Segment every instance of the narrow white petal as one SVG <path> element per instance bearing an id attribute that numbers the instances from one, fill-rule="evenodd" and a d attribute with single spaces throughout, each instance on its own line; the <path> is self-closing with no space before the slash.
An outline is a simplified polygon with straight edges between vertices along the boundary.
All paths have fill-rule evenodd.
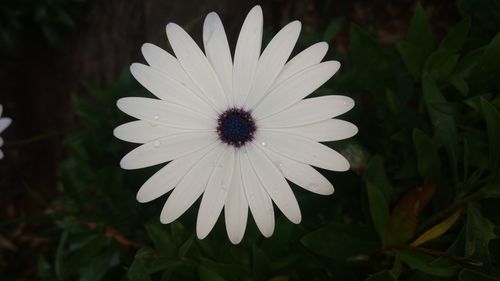
<path id="1" fill-rule="evenodd" d="M 266 237 L 270 237 L 274 230 L 275 223 L 273 206 L 271 198 L 262 185 L 253 168 L 248 158 L 247 152 L 245 152 L 240 154 L 241 171 L 244 189 L 252 215 L 261 233 Z"/>
<path id="2" fill-rule="evenodd" d="M 228 104 L 224 92 L 214 71 L 208 60 L 193 39 L 179 26 L 173 23 L 169 23 L 166 28 L 167 35 L 168 39 L 177 58 L 185 71 L 188 75 L 201 90 L 205 95 L 216 107 L 220 112 L 226 109 Z"/>
<path id="3" fill-rule="evenodd" d="M 276 153 L 264 146 L 263 149 L 267 155 L 286 178 L 297 185 L 311 192 L 323 195 L 331 195 L 334 191 L 334 187 L 324 176 L 308 164 L 301 163 Z"/>
<path id="4" fill-rule="evenodd" d="M 327 96 L 304 99 L 289 108 L 268 117 L 258 120 L 259 126 L 263 128 L 277 128 L 301 126 L 314 123 L 335 117 L 344 113 L 352 109 L 354 105 L 354 101 L 350 98 L 346 96 L 331 95 Z"/>
<path id="5" fill-rule="evenodd" d="M 157 69 L 138 63 L 131 64 L 130 71 L 136 80 L 157 97 L 168 102 L 181 105 L 199 112 L 211 117 L 217 117 L 217 112 L 210 105 L 199 97 L 191 90 L 180 82 L 171 78 Z"/>
<path id="6" fill-rule="evenodd" d="M 267 130 L 281 131 L 286 133 L 290 133 L 295 134 L 312 139 L 316 141 L 323 142 L 334 141 L 349 138 L 357 134 L 358 128 L 353 124 L 349 122 L 343 120 L 335 119 L 327 119 L 319 122 L 302 126 L 286 128 L 272 129 Z"/>
<path id="7" fill-rule="evenodd" d="M 133 117 L 156 124 L 161 124 L 169 127 L 183 129 L 194 129 L 207 130 L 216 128 L 216 120 L 208 117 L 188 108 L 175 104 L 160 100 L 137 97 L 128 97 L 126 98 L 122 98 L 117 101 L 118 108 L 125 113 Z"/>
<path id="8" fill-rule="evenodd" d="M 123 157 L 119 165 L 124 169 L 137 169 L 155 165 L 176 159 L 201 149 L 217 141 L 217 135 L 213 132 L 198 132 L 194 133 L 182 133 L 166 137 L 160 138 L 151 142 L 146 143 L 136 148 Z"/>
<path id="9" fill-rule="evenodd" d="M 205 148 L 180 158 L 172 161 L 157 172 L 145 182 L 139 190 L 136 197 L 139 202 L 143 203 L 151 201 L 165 194 L 174 188 L 190 169 L 209 151 L 214 148 L 214 144 Z"/>
<path id="10" fill-rule="evenodd" d="M 253 113 L 258 120 L 283 110 L 298 102 L 316 90 L 327 81 L 338 71 L 340 64 L 336 61 L 328 61 L 310 67 L 292 76 L 272 90 L 256 107 Z"/>
<path id="11" fill-rule="evenodd" d="M 1 133 L 11 124 L 12 120 L 13 119 L 9 118 L 5 117 L 6 118 L 0 118 L 0 133 Z"/>
<path id="12" fill-rule="evenodd" d="M 3 111 L 3 107 L 0 103 L 0 118 L 2 115 Z"/>
<path id="13" fill-rule="evenodd" d="M 193 92 L 197 92 L 200 90 L 198 88 L 186 73 L 176 58 L 169 53 L 162 49 L 152 44 L 146 43 L 142 47 L 142 52 L 144 57 L 149 65 L 156 70 L 160 71 L 166 75 L 170 78 L 175 80 L 188 88 Z"/>
<path id="14" fill-rule="evenodd" d="M 298 39 L 301 28 L 301 24 L 298 20 L 290 23 L 281 29 L 268 44 L 259 59 L 254 81 L 253 84 L 252 89 L 248 95 L 245 104 L 245 108 L 253 108 L 266 94 L 276 78 L 282 70 L 294 47 Z"/>
<path id="15" fill-rule="evenodd" d="M 255 6 L 248 14 L 242 26 L 238 39 L 235 51 L 234 59 L 233 78 L 233 89 L 234 101 L 236 106 L 242 106 L 251 89 L 257 67 L 261 49 L 263 26 L 263 16 L 261 6 Z"/>
<path id="16" fill-rule="evenodd" d="M 116 138 L 129 142 L 136 143 L 144 143 L 152 141 L 159 138 L 169 136 L 180 133 L 189 131 L 175 128 L 167 127 L 157 124 L 155 124 L 140 120 L 127 123 L 121 125 L 114 129 L 113 133 Z"/>
<path id="17" fill-rule="evenodd" d="M 3 146 L 4 142 L 3 138 L 0 136 L 0 147 Z"/>
<path id="18" fill-rule="evenodd" d="M 213 12 L 208 14 L 204 21 L 203 32 L 203 37 L 205 52 L 208 60 L 212 66 L 224 90 L 227 100 L 232 104 L 232 83 L 233 67 L 230 49 L 223 25 L 219 17 L 216 13 Z"/>
<path id="19" fill-rule="evenodd" d="M 261 131 L 257 138 L 257 142 L 282 155 L 303 163 L 329 170 L 336 171 L 347 171 L 349 168 L 349 163 L 341 154 L 330 148 L 311 139 L 296 135 L 278 132 L 265 131 Z"/>
<path id="20" fill-rule="evenodd" d="M 248 204 L 243 185 L 240 164 L 240 153 L 238 150 L 235 154 L 235 161 L 233 175 L 227 197 L 224 205 L 225 221 L 227 233 L 230 240 L 234 245 L 240 243 L 244 235 L 246 227 L 248 215 Z"/>
<path id="21" fill-rule="evenodd" d="M 293 75 L 309 67 L 320 63 L 325 56 L 328 50 L 328 44 L 325 42 L 320 42 L 315 44 L 304 50 L 289 61 L 285 65 L 283 69 L 274 82 L 273 87 L 279 84 L 289 78 Z"/>
<path id="22" fill-rule="evenodd" d="M 254 144 L 247 145 L 248 157 L 260 181 L 275 204 L 289 220 L 296 224 L 300 223 L 301 219 L 301 212 L 297 201 L 290 187 L 283 176 L 281 172 L 265 154 Z"/>
<path id="23" fill-rule="evenodd" d="M 0 160 L 4 158 L 4 154 L 2 150 L 0 150 Z"/>
<path id="24" fill-rule="evenodd" d="M 225 149 L 226 150 L 214 170 L 209 180 L 200 205 L 197 221 L 197 235 L 200 240 L 206 237 L 215 225 L 220 214 L 224 206 L 233 175 L 235 156 L 234 148 L 230 147 Z"/>
<path id="25" fill-rule="evenodd" d="M 217 145 L 214 149 L 209 152 L 199 161 L 191 169 L 181 180 L 167 200 L 161 213 L 160 218 L 161 222 L 165 224 L 170 223 L 181 216 L 198 198 L 204 191 L 207 185 L 210 176 L 220 158 L 221 154 L 225 149 L 224 145 Z"/>

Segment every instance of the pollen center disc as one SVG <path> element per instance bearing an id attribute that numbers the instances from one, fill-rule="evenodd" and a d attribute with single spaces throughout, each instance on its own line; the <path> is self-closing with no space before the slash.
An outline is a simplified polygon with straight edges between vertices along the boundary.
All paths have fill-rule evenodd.
<path id="1" fill-rule="evenodd" d="M 255 122 L 253 118 L 249 112 L 239 108 L 231 108 L 222 113 L 219 117 L 218 120 L 217 132 L 221 141 L 225 143 L 236 147 L 240 147 L 249 141 L 253 140 L 254 134 L 256 130 Z"/>

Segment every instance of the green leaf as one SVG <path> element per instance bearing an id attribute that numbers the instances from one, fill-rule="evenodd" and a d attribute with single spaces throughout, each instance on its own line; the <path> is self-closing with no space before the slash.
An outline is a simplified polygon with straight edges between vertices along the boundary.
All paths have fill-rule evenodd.
<path id="1" fill-rule="evenodd" d="M 342 27 L 344 23 L 344 18 L 338 18 L 340 19 L 333 20 L 329 23 L 324 33 L 323 34 L 323 41 L 329 42 L 333 40 L 336 36 Z"/>
<path id="2" fill-rule="evenodd" d="M 404 262 L 413 269 L 419 270 L 425 273 L 436 276 L 443 277 L 450 277 L 455 276 L 460 268 L 460 266 L 451 262 L 443 264 L 435 264 L 435 258 L 421 253 L 409 251 L 398 251 L 397 256 Z"/>
<path id="3" fill-rule="evenodd" d="M 463 269 L 458 276 L 458 280 L 461 281 L 499 281 L 500 279 L 485 274 L 480 272 L 468 269 Z"/>
<path id="4" fill-rule="evenodd" d="M 428 54 L 425 53 L 424 50 L 415 45 L 410 42 L 406 41 L 401 41 L 396 43 L 396 47 L 408 71 L 413 77 L 416 80 L 420 80 L 421 75 L 424 64 Z"/>
<path id="5" fill-rule="evenodd" d="M 473 84 L 475 88 L 481 89 L 488 86 L 492 86 L 491 82 L 498 78 L 498 73 L 500 73 L 500 32 L 498 32 L 486 48 L 472 70 L 471 74 L 468 78 L 469 84 Z"/>
<path id="6" fill-rule="evenodd" d="M 483 217 L 477 208 L 470 204 L 467 209 L 466 235 L 465 256 L 471 258 L 481 261 L 486 271 L 491 270 L 491 262 L 489 248 L 489 242 L 496 237 L 494 233 L 494 225 L 487 219 Z"/>
<path id="7" fill-rule="evenodd" d="M 319 229 L 304 236 L 301 240 L 301 242 L 304 246 L 317 254 L 339 260 L 344 260 L 361 255 L 365 255 L 371 253 L 380 246 L 377 240 L 376 233 L 373 233 L 370 228 L 366 226 L 333 223 L 323 228 Z"/>
<path id="8" fill-rule="evenodd" d="M 126 277 L 125 281 L 152 281 L 152 280 L 145 267 L 141 262 L 136 256 L 132 264 L 127 271 Z"/>
<path id="9" fill-rule="evenodd" d="M 198 273 L 201 281 L 225 281 L 225 279 L 215 272 L 204 266 L 199 266 L 198 269 Z"/>
<path id="10" fill-rule="evenodd" d="M 430 119 L 434 127 L 436 136 L 445 147 L 448 153 L 452 167 L 452 169 L 455 178 L 457 178 L 458 144 L 458 135 L 454 118 L 452 115 L 451 105 L 446 100 L 432 78 L 428 75 L 424 73 L 422 83 L 424 100 L 426 104 Z"/>
<path id="11" fill-rule="evenodd" d="M 370 182 L 378 187 L 382 192 L 387 200 L 390 200 L 393 193 L 393 188 L 386 174 L 384 166 L 384 162 L 383 158 L 379 155 L 374 155 L 376 156 L 371 157 L 368 163 L 367 169 L 364 174 L 365 181 Z"/>
<path id="12" fill-rule="evenodd" d="M 483 115 L 486 122 L 488 135 L 489 147 L 489 166 L 492 171 L 497 171 L 498 169 L 500 153 L 500 113 L 490 102 L 483 98 L 480 98 L 480 102 Z"/>
<path id="13" fill-rule="evenodd" d="M 462 209 L 459 209 L 449 217 L 443 221 L 425 232 L 421 235 L 413 242 L 410 245 L 415 247 L 420 245 L 428 241 L 435 239 L 439 237 L 445 233 L 453 226 L 460 216 Z"/>
<path id="14" fill-rule="evenodd" d="M 424 71 L 426 71 L 433 79 L 437 80 L 447 78 L 451 73 L 457 64 L 460 55 L 454 53 L 450 50 L 441 48 L 432 53 L 427 59 L 424 66 Z"/>
<path id="15" fill-rule="evenodd" d="M 396 281 L 397 279 L 393 276 L 391 272 L 387 270 L 383 270 L 385 271 L 378 272 L 372 275 L 365 280 L 367 281 Z"/>
<path id="16" fill-rule="evenodd" d="M 424 53 L 429 54 L 432 50 L 434 46 L 434 38 L 432 33 L 432 29 L 428 21 L 425 11 L 421 5 L 417 4 L 413 17 L 411 21 L 408 34 L 406 38 L 407 41 L 412 43 L 416 46 L 423 49 Z"/>
<path id="17" fill-rule="evenodd" d="M 371 182 L 367 182 L 366 185 L 367 194 L 369 205 L 371 218 L 377 232 L 381 241 L 385 245 L 387 238 L 387 233 L 389 221 L 389 209 L 387 201 L 385 197 L 378 187 Z"/>
<path id="18" fill-rule="evenodd" d="M 173 256 L 175 253 L 175 246 L 173 241 L 171 238 L 170 234 L 166 231 L 164 226 L 157 224 L 149 224 L 145 226 L 147 232 L 155 247 L 162 255 L 169 256 Z"/>
<path id="19" fill-rule="evenodd" d="M 440 161 L 436 145 L 432 139 L 427 136 L 424 132 L 417 128 L 415 128 L 413 132 L 413 141 L 417 155 L 418 170 L 420 175 L 428 182 L 438 178 L 440 174 L 441 161 Z"/>
<path id="20" fill-rule="evenodd" d="M 446 34 L 440 45 L 440 48 L 445 48 L 453 52 L 458 52 L 461 48 L 469 32 L 471 24 L 470 17 L 466 17 L 463 19 Z"/>

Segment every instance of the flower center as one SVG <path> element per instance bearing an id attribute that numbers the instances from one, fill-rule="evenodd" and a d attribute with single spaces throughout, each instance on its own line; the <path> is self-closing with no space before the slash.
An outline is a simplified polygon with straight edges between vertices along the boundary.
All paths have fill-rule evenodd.
<path id="1" fill-rule="evenodd" d="M 230 108 L 224 112 L 219 116 L 218 121 L 217 132 L 221 140 L 225 143 L 236 147 L 240 147 L 247 142 L 252 140 L 255 132 L 256 128 L 254 120 L 249 112 L 239 108 Z"/>

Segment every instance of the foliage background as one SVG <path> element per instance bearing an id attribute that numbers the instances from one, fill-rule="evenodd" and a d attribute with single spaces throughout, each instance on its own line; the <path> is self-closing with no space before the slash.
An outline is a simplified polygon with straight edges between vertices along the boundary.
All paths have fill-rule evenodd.
<path id="1" fill-rule="evenodd" d="M 266 240 L 261 236 L 250 218 L 244 241 L 236 246 L 229 244 L 221 219 L 207 239 L 199 241 L 195 236 L 196 207 L 171 225 L 160 225 L 158 218 L 163 200 L 141 205 L 134 200 L 137 189 L 159 167 L 125 172 L 118 167 L 119 159 L 134 146 L 115 140 L 111 130 L 128 119 L 115 108 L 115 101 L 122 96 L 148 95 L 125 69 L 131 62 L 141 60 L 139 52 L 142 41 L 151 40 L 168 49 L 161 25 L 173 20 L 185 26 L 199 41 L 201 20 L 208 11 L 217 10 L 226 24 L 230 39 L 234 42 L 245 14 L 254 3 L 245 0 L 240 4 L 207 1 L 198 6 L 162 1 L 108 1 L 44 0 L 40 1 L 5 1 L 0 8 L 2 23 L 0 30 L 3 92 L 4 115 L 14 116 L 14 124 L 4 133 L 6 158 L 0 162 L 1 203 L 5 207 L 1 214 L 0 233 L 0 272 L 3 280 L 392 280 L 445 280 L 476 281 L 500 279 L 499 205 L 500 187 L 499 169 L 500 155 L 500 2 L 493 0 L 426 1 L 419 3 L 412 1 L 267 1 L 262 3 L 265 15 L 265 43 L 285 23 L 294 19 L 302 20 L 305 26 L 296 51 L 321 40 L 331 43 L 328 59 L 339 60 L 343 66 L 340 72 L 314 96 L 343 93 L 355 98 L 357 106 L 343 118 L 356 124 L 361 130 L 355 138 L 328 144 L 350 158 L 353 169 L 346 173 L 322 172 L 336 185 L 334 196 L 318 196 L 293 187 L 304 215 L 302 223 L 294 226 L 279 214 L 274 235 Z M 88 35 L 97 38 L 89 45 L 81 44 Z M 139 6 L 146 15 L 137 16 Z M 163 11 L 167 17 L 153 17 Z"/>

